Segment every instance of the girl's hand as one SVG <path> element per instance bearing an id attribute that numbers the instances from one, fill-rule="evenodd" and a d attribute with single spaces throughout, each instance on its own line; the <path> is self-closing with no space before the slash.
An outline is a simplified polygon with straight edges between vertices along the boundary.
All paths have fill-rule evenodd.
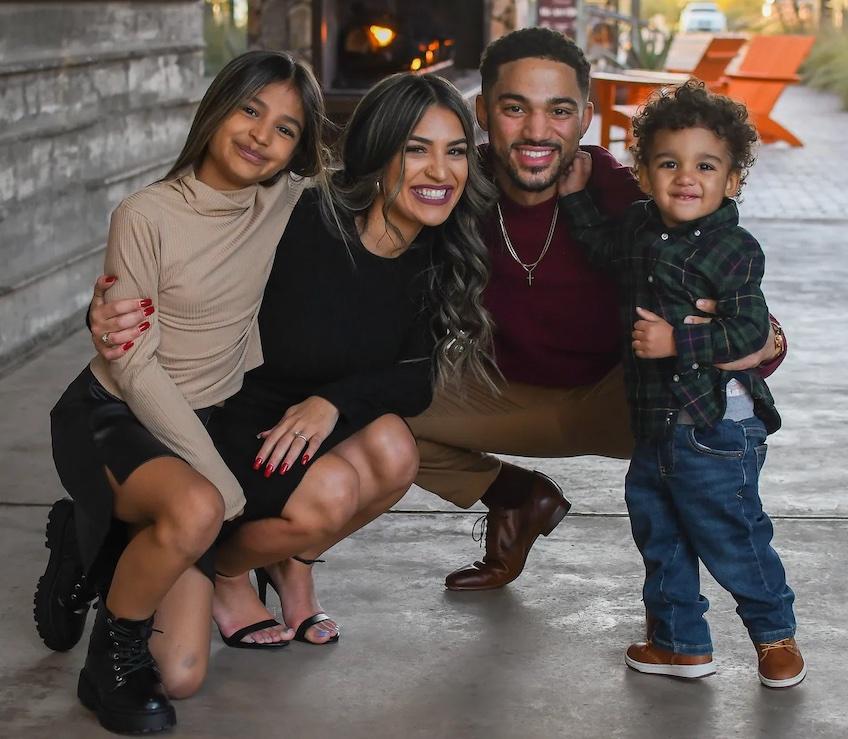
<path id="1" fill-rule="evenodd" d="M 96 281 L 88 315 L 92 342 L 96 351 L 106 359 L 111 361 L 119 358 L 132 348 L 136 339 L 150 327 L 149 317 L 156 311 L 150 298 L 127 299 L 109 302 L 105 301 L 105 293 L 115 284 L 117 277 L 102 275 Z"/>
<path id="2" fill-rule="evenodd" d="M 674 340 L 672 326 L 660 316 L 643 308 L 637 307 L 636 311 L 640 318 L 635 322 L 632 334 L 632 346 L 634 353 L 638 358 L 649 359 L 656 359 L 676 356 L 677 352 Z"/>
<path id="3" fill-rule="evenodd" d="M 253 466 L 256 471 L 264 468 L 264 476 L 269 478 L 278 467 L 279 474 L 283 474 L 294 465 L 299 456 L 303 465 L 307 464 L 321 444 L 333 430 L 339 417 L 338 409 L 326 399 L 318 396 L 311 396 L 301 403 L 291 406 L 286 412 L 278 424 L 269 430 L 260 432 L 257 437 L 264 439 Z"/>

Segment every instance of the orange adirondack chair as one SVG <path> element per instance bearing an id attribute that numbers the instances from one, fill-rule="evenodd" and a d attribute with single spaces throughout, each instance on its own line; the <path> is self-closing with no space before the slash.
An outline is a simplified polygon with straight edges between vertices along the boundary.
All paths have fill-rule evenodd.
<path id="1" fill-rule="evenodd" d="M 693 66 L 678 64 L 675 59 L 683 61 L 682 57 L 674 57 L 670 54 L 666 69 L 670 72 L 687 72 L 693 77 L 703 81 L 709 86 L 718 82 L 724 74 L 729 63 L 735 58 L 747 39 L 742 36 L 712 36 L 702 51 L 700 57 Z M 673 45 L 685 36 L 676 36 Z"/>
<path id="2" fill-rule="evenodd" d="M 714 36 L 705 42 L 703 38 L 690 35 L 677 35 L 674 40 L 669 56 L 672 61 L 666 71 L 676 73 L 685 73 L 692 77 L 702 80 L 709 86 L 718 83 L 724 73 L 727 66 L 735 57 L 746 41 L 746 37 L 734 37 Z M 661 84 L 640 86 L 633 85 L 627 87 L 627 102 L 614 105 L 607 111 L 608 121 L 602 128 L 602 145 L 609 142 L 609 127 L 614 126 L 625 130 L 624 140 L 628 146 L 632 143 L 631 120 L 640 107 Z M 640 74 L 643 70 L 630 70 L 635 74 Z"/>
<path id="3" fill-rule="evenodd" d="M 797 74 L 798 69 L 809 53 L 814 43 L 814 36 L 775 35 L 771 36 L 756 36 L 751 38 L 737 70 L 726 74 L 712 89 L 747 105 L 750 117 L 763 142 L 785 141 L 793 146 L 803 146 L 802 142 L 792 133 L 771 118 L 771 112 L 787 85 L 797 83 L 800 79 Z"/>

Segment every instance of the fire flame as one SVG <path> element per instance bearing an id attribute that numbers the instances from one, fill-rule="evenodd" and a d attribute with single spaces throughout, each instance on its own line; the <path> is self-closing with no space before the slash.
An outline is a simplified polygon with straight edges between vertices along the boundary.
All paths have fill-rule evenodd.
<path id="1" fill-rule="evenodd" d="M 417 57 L 412 60 L 409 68 L 413 71 L 419 70 L 422 66 L 422 62 L 421 58 Z"/>
<path id="2" fill-rule="evenodd" d="M 386 47 L 394 40 L 396 33 L 391 28 L 375 25 L 369 26 L 369 31 L 379 47 Z"/>

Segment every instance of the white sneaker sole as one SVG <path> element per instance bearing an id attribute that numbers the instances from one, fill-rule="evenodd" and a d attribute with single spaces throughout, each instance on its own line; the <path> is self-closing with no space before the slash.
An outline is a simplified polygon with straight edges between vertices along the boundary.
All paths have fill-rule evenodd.
<path id="1" fill-rule="evenodd" d="M 787 688 L 798 684 L 804 679 L 807 673 L 807 667 L 805 663 L 802 669 L 796 676 L 780 680 L 774 680 L 764 677 L 762 674 L 758 673 L 759 679 L 763 685 L 769 688 Z"/>
<path id="2" fill-rule="evenodd" d="M 695 665 L 681 665 L 663 664 L 643 663 L 629 657 L 629 655 L 625 654 L 625 662 L 627 666 L 637 671 L 648 674 L 655 674 L 688 679 L 692 679 L 704 677 L 716 673 L 716 668 L 714 659 L 707 663 Z"/>

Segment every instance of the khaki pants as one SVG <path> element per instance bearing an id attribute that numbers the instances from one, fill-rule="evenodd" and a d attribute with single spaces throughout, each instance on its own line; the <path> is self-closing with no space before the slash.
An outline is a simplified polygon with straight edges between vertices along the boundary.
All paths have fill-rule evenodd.
<path id="1" fill-rule="evenodd" d="M 421 463 L 416 484 L 461 507 L 467 508 L 480 499 L 499 473 L 501 463 L 492 453 L 538 457 L 562 457 L 588 455 L 629 458 L 633 444 L 624 389 L 622 368 L 620 364 L 597 384 L 567 389 L 548 388 L 514 383 L 506 383 L 498 396 L 480 382 L 464 383 L 464 395 L 452 387 L 437 391 L 432 404 L 423 414 L 407 420 L 418 442 Z"/>

